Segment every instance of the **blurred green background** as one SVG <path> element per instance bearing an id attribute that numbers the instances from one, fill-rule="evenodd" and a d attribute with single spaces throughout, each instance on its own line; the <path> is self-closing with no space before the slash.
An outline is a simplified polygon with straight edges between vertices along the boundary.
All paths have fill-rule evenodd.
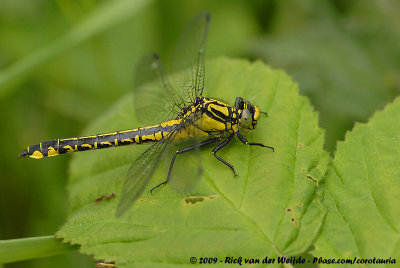
<path id="1" fill-rule="evenodd" d="M 224 55 L 252 60 L 261 59 L 274 68 L 284 69 L 298 82 L 301 94 L 309 96 L 314 107 L 320 114 L 320 126 L 327 130 L 325 149 L 334 154 L 337 140 L 343 140 L 347 130 L 351 129 L 355 122 L 366 122 L 376 109 L 381 109 L 400 93 L 400 1 L 326 0 L 210 1 L 129 1 L 125 0 L 113 1 L 78 0 L 74 1 L 24 0 L 0 0 L 0 129 L 1 152 L 0 171 L 0 240 L 53 234 L 64 223 L 68 209 L 68 197 L 65 187 L 68 174 L 69 155 L 39 161 L 28 159 L 18 159 L 17 155 L 28 145 L 45 140 L 79 135 L 86 125 L 132 89 L 133 67 L 139 57 L 150 52 L 158 52 L 168 65 L 179 35 L 192 16 L 202 10 L 208 10 L 212 17 L 206 56 L 210 58 Z M 95 265 L 90 257 L 72 253 L 66 255 L 5 265 L 7 267 L 82 267 Z"/>

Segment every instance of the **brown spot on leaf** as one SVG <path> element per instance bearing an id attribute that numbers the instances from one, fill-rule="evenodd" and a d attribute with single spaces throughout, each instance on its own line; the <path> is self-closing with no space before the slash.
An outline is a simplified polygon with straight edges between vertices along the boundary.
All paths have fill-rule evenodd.
<path id="1" fill-rule="evenodd" d="M 97 203 L 101 201 L 103 199 L 109 200 L 110 199 L 114 197 L 115 197 L 115 193 L 111 193 L 113 194 L 105 194 L 100 196 L 95 199 L 95 203 Z"/>
<path id="2" fill-rule="evenodd" d="M 308 178 L 317 186 L 319 185 L 318 181 L 319 180 L 315 178 L 310 175 L 305 176 Z"/>
<path id="3" fill-rule="evenodd" d="M 192 196 L 190 197 L 186 197 L 184 200 L 186 204 L 190 204 L 193 205 L 199 202 L 203 202 L 204 200 L 204 198 L 200 196 Z"/>
<path id="4" fill-rule="evenodd" d="M 286 208 L 285 210 L 287 213 L 291 213 L 292 211 L 292 209 L 290 208 Z"/>

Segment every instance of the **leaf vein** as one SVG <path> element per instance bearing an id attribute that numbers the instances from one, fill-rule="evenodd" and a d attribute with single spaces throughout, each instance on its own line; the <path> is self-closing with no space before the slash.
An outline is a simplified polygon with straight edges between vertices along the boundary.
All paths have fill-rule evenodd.
<path id="1" fill-rule="evenodd" d="M 361 248 L 356 238 L 358 238 L 357 237 L 354 232 L 352 228 L 352 226 L 349 222 L 347 218 L 345 217 L 338 204 L 338 200 L 336 199 L 334 194 L 332 194 L 333 200 L 334 198 L 334 203 L 335 207 L 337 210 L 339 214 L 348 227 L 352 235 L 354 243 L 355 243 L 358 253 L 359 256 L 363 256 L 361 253 Z M 336 169 L 335 172 L 336 174 Z"/>
<path id="2" fill-rule="evenodd" d="M 292 193 L 295 180 L 296 172 L 296 163 L 298 148 L 298 143 L 299 133 L 300 123 L 302 115 L 302 111 L 306 102 L 303 98 L 303 101 L 299 110 L 298 117 L 297 115 L 298 120 L 296 120 L 297 124 L 296 129 L 296 140 L 294 148 L 295 148 L 293 155 L 294 155 L 293 160 L 293 168 L 292 181 L 291 186 L 290 193 Z M 278 228 L 276 229 L 274 237 L 275 237 L 275 239 L 278 234 L 279 227 L 282 223 L 286 215 L 286 211 L 282 211 L 282 213 L 279 221 Z M 291 200 L 291 198 L 292 194 L 289 194 L 286 203 L 285 207 L 288 207 Z"/>
<path id="3" fill-rule="evenodd" d="M 391 228 L 394 232 L 399 233 L 398 231 L 392 222 L 390 222 L 389 217 L 385 214 L 376 201 L 376 195 L 374 189 L 376 189 L 372 186 L 371 173 L 369 167 L 372 166 L 368 161 L 366 157 L 366 153 L 365 148 L 369 145 L 365 144 L 365 140 L 364 137 L 362 141 L 363 143 L 363 166 L 367 174 L 367 178 L 372 201 L 378 212 L 382 217 L 384 220 Z"/>
<path id="4" fill-rule="evenodd" d="M 282 255 L 273 243 L 268 237 L 267 234 L 263 233 L 261 229 L 259 227 L 256 222 L 255 222 L 242 211 L 234 205 L 234 203 L 225 195 L 222 192 L 215 184 L 208 175 L 207 175 L 206 179 L 209 184 L 223 197 L 232 208 L 234 210 L 238 213 L 252 226 L 253 226 L 255 233 L 263 240 L 270 244 L 273 249 L 278 255 L 282 256 Z"/>

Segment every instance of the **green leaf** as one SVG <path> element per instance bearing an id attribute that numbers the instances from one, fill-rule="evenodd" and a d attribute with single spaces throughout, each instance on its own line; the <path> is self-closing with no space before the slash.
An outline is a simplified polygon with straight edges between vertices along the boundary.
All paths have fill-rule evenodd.
<path id="1" fill-rule="evenodd" d="M 115 210 L 119 200 L 123 182 L 130 164 L 145 150 L 147 146 L 131 146 L 76 154 L 71 164 L 69 187 L 71 202 L 70 218 L 57 234 L 67 242 L 81 245 L 81 252 L 94 255 L 97 260 L 114 261 L 120 266 L 153 266 L 159 264 L 190 264 L 189 257 L 215 256 L 224 260 L 225 256 L 238 256 L 259 258 L 297 255 L 306 252 L 317 235 L 326 211 L 321 202 L 321 184 L 330 157 L 322 150 L 324 131 L 318 128 L 318 117 L 306 98 L 298 95 L 297 85 L 282 71 L 274 71 L 260 62 L 252 64 L 246 61 L 221 58 L 207 63 L 205 96 L 218 98 L 232 104 L 237 96 L 244 97 L 259 106 L 262 111 L 268 111 L 269 117 L 260 118 L 257 128 L 245 136 L 250 142 L 259 142 L 275 147 L 275 152 L 264 148 L 247 146 L 236 140 L 219 152 L 219 156 L 234 165 L 239 176 L 234 177 L 231 170 L 215 159 L 211 153 L 211 147 L 201 150 L 204 172 L 196 187 L 184 195 L 174 190 L 172 182 L 151 194 L 147 191 L 141 200 L 137 201 L 129 211 L 120 218 L 115 218 Z M 84 134 L 89 134 L 140 127 L 135 117 L 131 96 L 127 96 L 94 123 Z M 149 184 L 153 186 L 165 179 L 166 172 L 160 167 Z M 103 199 L 96 204 L 94 200 L 101 195 L 116 193 L 116 198 Z M 177 163 L 175 169 L 184 168 Z"/>
<path id="2" fill-rule="evenodd" d="M 357 124 L 352 131 L 347 134 L 345 142 L 339 142 L 337 152 L 329 171 L 326 181 L 324 202 L 329 208 L 321 233 L 315 244 L 314 255 L 335 258 L 341 257 L 376 258 L 400 258 L 400 215 L 399 211 L 400 197 L 400 135 L 400 123 L 399 119 L 400 109 L 400 100 L 398 97 L 395 102 L 388 105 L 384 111 L 379 112 L 366 124 Z"/>

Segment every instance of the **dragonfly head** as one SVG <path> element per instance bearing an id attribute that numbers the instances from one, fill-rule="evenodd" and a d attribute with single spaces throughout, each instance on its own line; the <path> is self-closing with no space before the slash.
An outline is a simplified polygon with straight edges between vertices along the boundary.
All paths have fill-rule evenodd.
<path id="1" fill-rule="evenodd" d="M 239 125 L 244 132 L 246 133 L 250 130 L 254 129 L 255 128 L 257 124 L 257 120 L 259 119 L 260 115 L 260 109 L 256 106 L 253 105 L 248 101 L 240 97 L 236 97 L 235 107 L 239 114 Z"/>

